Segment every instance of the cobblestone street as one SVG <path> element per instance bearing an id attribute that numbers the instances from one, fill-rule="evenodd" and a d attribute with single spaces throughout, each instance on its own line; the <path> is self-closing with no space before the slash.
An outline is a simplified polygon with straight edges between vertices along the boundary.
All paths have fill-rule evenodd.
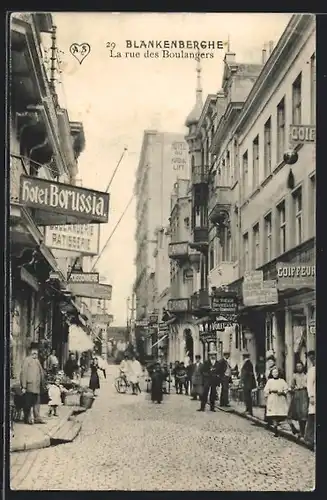
<path id="1" fill-rule="evenodd" d="M 186 396 L 171 395 L 166 397 L 162 405 L 152 404 L 144 392 L 140 396 L 118 395 L 113 387 L 113 375 L 109 375 L 108 381 L 101 381 L 102 387 L 92 409 L 85 414 L 82 430 L 74 442 L 34 451 L 11 454 L 11 489 L 44 490 L 171 490 L 260 491 L 308 491 L 314 488 L 315 457 L 312 452 L 282 438 L 277 438 L 265 430 L 240 417 L 219 411 L 202 413 L 196 411 L 198 403 L 192 401 Z"/>

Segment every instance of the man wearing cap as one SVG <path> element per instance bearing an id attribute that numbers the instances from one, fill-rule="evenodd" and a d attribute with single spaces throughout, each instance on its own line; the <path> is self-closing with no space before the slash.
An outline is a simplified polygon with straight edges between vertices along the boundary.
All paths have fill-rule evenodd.
<path id="1" fill-rule="evenodd" d="M 20 380 L 22 392 L 24 395 L 24 423 L 33 424 L 30 413 L 33 407 L 34 423 L 45 423 L 40 416 L 39 410 L 40 406 L 40 397 L 41 389 L 44 383 L 44 373 L 38 358 L 38 346 L 36 343 L 32 343 L 30 347 L 29 354 L 25 359 L 23 363 L 20 375 Z"/>
<path id="2" fill-rule="evenodd" d="M 241 374 L 240 376 L 243 389 L 244 401 L 246 408 L 245 412 L 252 416 L 253 413 L 252 395 L 252 391 L 256 386 L 256 382 L 255 378 L 253 365 L 250 359 L 250 353 L 243 353 L 243 359 L 244 361 L 241 370 Z"/>
<path id="3" fill-rule="evenodd" d="M 201 356 L 196 354 L 195 358 L 195 362 L 192 366 L 191 380 L 192 388 L 191 390 L 192 400 L 197 400 L 197 397 L 201 398 L 201 397 L 203 390 L 203 379 L 202 370 L 203 364 L 201 361 Z"/>
<path id="4" fill-rule="evenodd" d="M 209 354 L 209 360 L 204 362 L 202 368 L 203 382 L 204 384 L 203 389 L 203 393 L 201 399 L 201 407 L 196 411 L 205 411 L 205 407 L 207 402 L 209 392 L 210 410 L 215 413 L 215 401 L 217 397 L 217 387 L 220 385 L 223 374 L 224 374 L 223 363 L 217 361 L 217 352 L 212 350 Z"/>

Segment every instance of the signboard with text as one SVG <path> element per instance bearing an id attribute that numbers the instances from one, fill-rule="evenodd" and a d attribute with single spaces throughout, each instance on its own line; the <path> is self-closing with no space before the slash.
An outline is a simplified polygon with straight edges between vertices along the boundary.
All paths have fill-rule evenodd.
<path id="1" fill-rule="evenodd" d="M 316 140 L 316 127 L 312 125 L 290 125 L 290 142 L 294 144 L 307 143 L 314 143 Z"/>
<path id="2" fill-rule="evenodd" d="M 99 283 L 99 273 L 93 272 L 86 273 L 82 272 L 72 272 L 69 278 L 69 283 Z"/>
<path id="3" fill-rule="evenodd" d="M 299 289 L 307 287 L 310 288 L 314 288 L 315 286 L 316 267 L 314 263 L 300 264 L 297 265 L 285 263 L 277 263 L 277 286 L 279 290 L 283 290 L 291 288 Z"/>
<path id="4" fill-rule="evenodd" d="M 184 174 L 188 174 L 188 167 L 189 157 L 187 143 L 183 141 L 174 141 L 171 146 L 171 162 L 173 170 Z"/>
<path id="5" fill-rule="evenodd" d="M 67 285 L 67 289 L 75 296 L 89 298 L 101 299 L 106 300 L 111 300 L 112 292 L 112 286 L 110 285 L 95 283 L 70 283 L 70 281 Z"/>
<path id="6" fill-rule="evenodd" d="M 61 225 L 45 226 L 45 245 L 50 248 L 54 249 L 77 252 L 81 253 L 83 255 L 98 255 L 99 249 L 100 228 L 99 224 L 69 224 L 65 225 Z"/>
<path id="7" fill-rule="evenodd" d="M 179 298 L 181 299 L 169 299 L 168 302 L 167 307 L 169 312 L 184 312 L 189 310 L 189 299 Z"/>
<path id="8" fill-rule="evenodd" d="M 189 246 L 188 242 L 177 242 L 175 243 L 169 243 L 168 249 L 168 253 L 169 257 L 175 257 L 181 256 L 188 255 L 188 252 Z"/>
<path id="9" fill-rule="evenodd" d="M 225 317 L 227 319 L 235 319 L 237 314 L 238 308 L 237 297 L 235 293 L 229 292 L 220 291 L 215 293 L 211 298 L 211 308 L 212 313 L 218 314 Z"/>
<path id="10" fill-rule="evenodd" d="M 65 217 L 68 224 L 77 223 L 80 221 L 89 222 L 107 223 L 109 212 L 109 194 L 80 187 L 25 175 L 21 175 L 20 182 L 20 196 L 19 201 L 24 206 L 35 209 L 35 219 L 39 225 L 51 225 L 51 220 L 58 220 L 57 224 L 65 224 Z M 64 217 L 58 218 L 59 213 Z"/>
<path id="11" fill-rule="evenodd" d="M 265 305 L 272 305 L 278 303 L 278 293 L 276 283 L 276 281 L 272 280 L 263 280 L 263 271 L 254 271 L 249 273 L 244 276 L 243 287 L 243 302 L 245 306 L 251 307 Z"/>

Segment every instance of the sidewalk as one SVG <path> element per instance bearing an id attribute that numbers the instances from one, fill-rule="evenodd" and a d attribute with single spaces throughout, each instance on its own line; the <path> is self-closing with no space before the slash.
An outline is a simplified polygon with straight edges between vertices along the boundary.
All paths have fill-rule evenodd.
<path id="1" fill-rule="evenodd" d="M 14 436 L 10 438 L 10 452 L 18 452 L 43 448 L 49 447 L 54 440 L 72 441 L 77 436 L 81 429 L 81 422 L 75 419 L 75 415 L 86 411 L 85 409 L 78 406 L 61 406 L 58 411 L 58 417 L 48 417 L 48 405 L 40 405 L 40 415 L 45 424 L 39 424 L 29 425 L 22 422 L 14 422 Z M 81 381 L 81 385 L 88 385 L 89 377 L 85 376 Z"/>
<path id="2" fill-rule="evenodd" d="M 230 401 L 230 407 L 222 407 L 217 403 L 217 408 L 222 411 L 233 413 L 237 415 L 247 419 L 251 421 L 255 424 L 264 427 L 269 431 L 267 424 L 264 420 L 264 408 L 260 407 L 253 407 L 253 416 L 245 413 L 245 407 L 243 403 L 238 402 L 234 401 Z M 293 435 L 287 422 L 282 422 L 279 427 L 279 434 L 285 438 L 298 444 L 306 448 L 311 449 L 309 445 L 305 443 L 303 439 Z"/>

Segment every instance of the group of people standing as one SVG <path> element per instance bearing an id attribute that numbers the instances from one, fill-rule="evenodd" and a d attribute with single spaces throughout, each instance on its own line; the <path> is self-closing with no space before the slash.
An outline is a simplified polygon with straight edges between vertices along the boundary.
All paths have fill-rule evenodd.
<path id="1" fill-rule="evenodd" d="M 215 412 L 215 403 L 218 398 L 217 390 L 220 386 L 220 406 L 229 406 L 229 386 L 231 379 L 231 368 L 229 362 L 229 353 L 225 352 L 222 358 L 218 360 L 216 351 L 210 351 L 208 361 L 202 362 L 200 354 L 195 356 L 195 362 L 187 366 L 182 362 L 176 361 L 172 372 L 175 382 L 176 394 L 183 394 L 183 389 L 186 395 L 190 394 L 192 400 L 200 399 L 201 405 L 198 411 L 204 411 L 209 397 L 210 410 Z"/>

